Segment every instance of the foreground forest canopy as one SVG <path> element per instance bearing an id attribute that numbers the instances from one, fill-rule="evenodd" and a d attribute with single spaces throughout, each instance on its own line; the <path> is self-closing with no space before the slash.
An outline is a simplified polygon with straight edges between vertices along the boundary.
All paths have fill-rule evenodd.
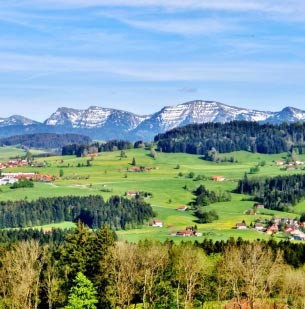
<path id="1" fill-rule="evenodd" d="M 179 244 L 168 241 L 164 243 L 149 241 L 139 242 L 138 244 L 114 241 L 114 234 L 106 227 L 92 231 L 79 221 L 77 228 L 67 232 L 64 239 L 55 231 L 56 238 L 45 237 L 43 232 L 28 232 L 35 240 L 30 237 L 26 241 L 2 244 L 1 249 L 0 262 L 0 304 L 2 308 L 60 308 L 71 309 L 82 308 L 101 309 L 138 307 L 136 308 L 190 308 L 217 308 L 229 303 L 239 308 L 246 302 L 249 308 L 261 308 L 268 303 L 280 308 L 285 305 L 291 308 L 303 308 L 305 293 L 303 285 L 305 274 L 303 266 L 305 259 L 305 245 L 288 242 L 258 241 L 250 243 L 241 239 L 215 242 L 205 240 L 200 243 L 183 242 Z"/>
<path id="2" fill-rule="evenodd" d="M 165 152 L 178 152 L 204 155 L 206 159 L 215 159 L 210 151 L 214 150 L 220 153 L 228 153 L 241 150 L 248 151 L 255 153 L 274 154 L 284 152 L 291 151 L 292 147 L 298 149 L 301 154 L 305 147 L 305 123 L 297 123 L 289 124 L 285 123 L 278 125 L 265 124 L 261 125 L 256 122 L 238 121 L 233 121 L 229 123 L 214 123 L 194 124 L 183 127 L 176 128 L 165 133 L 157 135 L 155 138 L 159 149 Z"/>

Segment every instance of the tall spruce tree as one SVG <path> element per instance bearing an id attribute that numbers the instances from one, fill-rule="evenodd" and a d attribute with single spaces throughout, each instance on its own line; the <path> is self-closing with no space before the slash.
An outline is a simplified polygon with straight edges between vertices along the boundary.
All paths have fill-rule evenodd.
<path id="1" fill-rule="evenodd" d="M 98 303 L 97 296 L 97 292 L 94 287 L 92 283 L 89 279 L 87 279 L 85 275 L 80 272 L 79 272 L 76 277 L 74 281 L 74 286 L 71 288 L 68 299 L 68 303 L 65 307 L 65 309 L 97 309 L 96 304 Z"/>

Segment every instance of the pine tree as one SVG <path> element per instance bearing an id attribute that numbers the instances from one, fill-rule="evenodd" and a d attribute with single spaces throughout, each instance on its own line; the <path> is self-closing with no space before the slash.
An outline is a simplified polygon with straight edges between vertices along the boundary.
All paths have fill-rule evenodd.
<path id="1" fill-rule="evenodd" d="M 114 245 L 114 233 L 106 226 L 104 226 L 96 232 L 96 235 L 91 247 L 91 257 L 88 264 L 87 271 L 93 276 L 92 280 L 95 284 L 97 286 L 99 303 L 98 304 L 98 308 L 113 308 L 113 293 L 114 295 L 112 277 L 109 273 L 110 266 L 113 262 L 112 252 Z"/>
<path id="2" fill-rule="evenodd" d="M 70 290 L 69 296 L 68 299 L 68 304 L 69 305 L 65 306 L 65 309 L 94 309 L 98 308 L 94 305 L 98 303 L 97 296 L 97 292 L 94 287 L 92 283 L 89 279 L 85 278 L 87 277 L 80 272 L 79 272 L 76 277 L 74 281 L 74 285 Z"/>
<path id="3" fill-rule="evenodd" d="M 64 172 L 63 169 L 60 169 L 59 172 L 59 177 L 63 177 L 64 176 Z"/>
<path id="4" fill-rule="evenodd" d="M 65 266 L 66 270 L 65 271 L 71 281 L 75 277 L 78 272 L 86 273 L 86 269 L 89 258 L 92 258 L 89 256 L 90 252 L 91 240 L 93 236 L 89 228 L 85 226 L 82 222 L 78 221 L 77 224 L 77 228 L 73 232 L 68 234 L 65 241 L 65 245 L 62 249 L 61 256 L 61 263 Z"/>

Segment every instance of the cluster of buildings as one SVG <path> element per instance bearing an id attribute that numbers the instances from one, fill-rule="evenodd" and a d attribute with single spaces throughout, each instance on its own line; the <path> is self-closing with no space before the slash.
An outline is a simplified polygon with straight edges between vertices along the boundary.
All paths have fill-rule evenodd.
<path id="1" fill-rule="evenodd" d="M 27 173 L 19 172 L 15 172 L 17 173 L 1 173 L 0 183 L 0 187 L 1 185 L 12 184 L 17 182 L 21 179 L 26 179 L 32 181 L 51 182 L 55 180 L 56 178 L 55 176 L 29 172 Z"/>
<path id="2" fill-rule="evenodd" d="M 30 162 L 26 160 L 22 159 L 17 159 L 15 160 L 11 160 L 7 162 L 0 162 L 0 170 L 2 170 L 8 168 L 22 167 L 26 166 L 37 167 L 42 167 L 45 165 L 44 162 L 39 162 L 33 161 L 35 162 Z"/>
<path id="3" fill-rule="evenodd" d="M 305 240 L 305 234 L 302 230 L 305 224 L 299 223 L 297 219 L 287 218 L 276 217 L 271 220 L 264 219 L 260 218 L 255 220 L 255 224 L 248 227 L 245 222 L 236 223 L 235 228 L 240 230 L 244 230 L 250 228 L 252 228 L 259 232 L 262 232 L 271 235 L 275 234 L 279 232 L 285 232 L 291 235 L 291 239 L 300 240 Z M 247 212 L 249 214 L 256 214 L 256 209 L 263 209 L 264 205 L 260 204 L 256 204 L 253 209 L 251 213 Z"/>
<path id="4" fill-rule="evenodd" d="M 0 162 L 0 168 L 1 172 L 0 181 L 0 186 L 2 185 L 13 184 L 17 182 L 21 179 L 26 179 L 32 181 L 36 181 L 49 182 L 53 181 L 57 178 L 56 177 L 51 175 L 46 175 L 38 173 L 30 172 L 15 172 L 7 173 L 3 172 L 4 169 L 11 168 L 30 166 L 33 167 L 43 167 L 45 163 L 41 162 L 30 162 L 26 160 L 22 159 L 13 159 L 15 160 L 10 160 L 7 162 Z"/>
<path id="5" fill-rule="evenodd" d="M 19 167 L 28 166 L 28 162 L 27 160 L 23 160 L 19 159 L 21 160 L 11 160 L 7 162 L 0 162 L 0 170 L 2 170 L 6 168 L 10 168 Z"/>
<path id="6" fill-rule="evenodd" d="M 189 226 L 184 229 L 185 230 L 179 230 L 171 233 L 170 235 L 173 236 L 178 236 L 187 237 L 196 236 L 194 237 L 202 236 L 202 233 L 198 233 L 195 227 L 191 226 Z"/>
<path id="7" fill-rule="evenodd" d="M 180 236 L 184 237 L 197 236 L 202 236 L 202 233 L 198 233 L 196 227 L 190 226 L 189 226 L 185 228 L 186 229 L 171 232 L 170 235 L 173 236 Z M 151 224 L 152 227 L 163 227 L 163 221 L 155 219 Z"/>
<path id="8" fill-rule="evenodd" d="M 305 162 L 303 161 L 299 161 L 299 160 L 287 162 L 283 160 L 279 160 L 275 161 L 275 162 L 277 166 L 282 166 L 283 168 L 290 169 L 294 169 L 305 164 Z"/>

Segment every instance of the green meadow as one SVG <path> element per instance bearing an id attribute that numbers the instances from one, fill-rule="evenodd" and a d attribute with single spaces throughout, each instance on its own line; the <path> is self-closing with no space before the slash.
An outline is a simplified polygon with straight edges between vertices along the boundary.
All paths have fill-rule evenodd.
<path id="1" fill-rule="evenodd" d="M 26 152 L 26 151 L 22 149 L 15 146 L 3 146 L 1 147 L 0 148 L 0 160 L 7 160 L 10 158 L 21 157 L 25 156 Z M 34 155 L 44 153 L 44 151 L 33 149 L 32 148 L 31 153 Z"/>
<path id="2" fill-rule="evenodd" d="M 251 230 L 238 230 L 234 229 L 236 223 L 245 221 L 248 225 L 258 217 L 269 218 L 273 216 L 290 217 L 294 218 L 305 211 L 305 201 L 295 207 L 295 213 L 284 213 L 268 210 L 256 215 L 245 215 L 246 211 L 253 206 L 253 202 L 247 201 L 243 195 L 231 193 L 232 198 L 230 202 L 217 203 L 206 207 L 207 210 L 216 210 L 220 219 L 209 224 L 198 224 L 191 210 L 182 212 L 175 209 L 180 205 L 188 205 L 194 197 L 192 191 L 202 183 L 207 189 L 214 190 L 233 191 L 237 185 L 237 181 L 250 171 L 250 168 L 260 164 L 259 171 L 255 175 L 248 174 L 248 177 L 264 177 L 305 172 L 301 169 L 286 171 L 276 165 L 275 160 L 286 159 L 287 153 L 275 155 L 254 154 L 246 152 L 238 152 L 220 155 L 227 158 L 234 157 L 234 163 L 228 162 L 219 163 L 206 161 L 197 155 L 157 153 L 156 159 L 151 158 L 149 150 L 141 149 L 126 150 L 126 158 L 120 158 L 120 151 L 100 153 L 91 160 L 89 157 L 78 158 L 71 156 L 42 158 L 36 160 L 45 163 L 45 167 L 25 167 L 6 169 L 5 172 L 35 172 L 57 176 L 55 181 L 51 183 L 35 183 L 34 188 L 11 189 L 7 186 L 0 187 L 0 201 L 25 199 L 32 200 L 41 197 L 48 197 L 68 195 L 85 195 L 98 194 L 107 199 L 112 195 L 124 195 L 129 191 L 142 191 L 151 193 L 152 197 L 146 200 L 151 204 L 156 214 L 156 219 L 163 220 L 163 228 L 149 226 L 149 222 L 140 229 L 121 231 L 116 232 L 121 240 L 138 241 L 144 239 L 158 239 L 162 241 L 169 239 L 180 241 L 183 237 L 170 236 L 170 233 L 196 224 L 203 236 L 215 240 L 225 240 L 230 237 L 250 239 L 269 239 L 267 235 Z M 1 147 L 0 152 L 0 157 L 2 161 L 11 157 L 14 152 L 18 154 L 18 148 Z M 133 172 L 131 163 L 134 157 L 137 166 L 151 167 L 150 171 Z M 215 175 L 223 175 L 226 180 L 222 182 L 215 182 L 210 179 Z M 305 160 L 305 156 L 300 156 L 298 160 Z M 196 176 L 200 176 L 200 180 L 196 180 Z"/>
<path id="3" fill-rule="evenodd" d="M 0 150 L 0 160 L 6 160 L 10 158 L 20 156 L 20 157 L 25 155 L 24 149 L 23 151 L 22 149 L 15 147 L 7 146 L 5 147 L 1 147 Z"/>

